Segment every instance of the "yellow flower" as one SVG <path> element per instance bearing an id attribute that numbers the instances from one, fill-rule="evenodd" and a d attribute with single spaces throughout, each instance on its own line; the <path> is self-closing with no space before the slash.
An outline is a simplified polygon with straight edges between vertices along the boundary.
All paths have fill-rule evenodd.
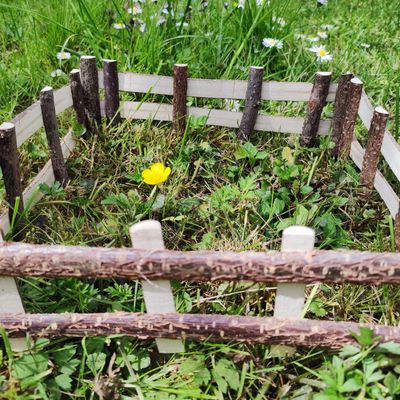
<path id="1" fill-rule="evenodd" d="M 145 183 L 151 185 L 157 185 L 162 183 L 166 181 L 168 178 L 171 172 L 171 168 L 170 167 L 166 167 L 161 163 L 155 163 L 149 168 L 151 169 L 146 169 L 142 172 L 142 176 L 144 180 Z"/>

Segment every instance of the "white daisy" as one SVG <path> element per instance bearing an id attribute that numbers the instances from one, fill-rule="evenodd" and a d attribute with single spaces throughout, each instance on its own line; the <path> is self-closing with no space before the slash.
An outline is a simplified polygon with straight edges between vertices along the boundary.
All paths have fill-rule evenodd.
<path id="1" fill-rule="evenodd" d="M 61 69 L 57 69 L 53 71 L 52 71 L 50 75 L 52 76 L 50 77 L 56 78 L 54 77 L 58 77 L 64 74 L 62 70 Z"/>
<path id="2" fill-rule="evenodd" d="M 318 31 L 317 34 L 318 37 L 322 39 L 326 39 L 328 38 L 328 34 L 326 32 L 322 31 Z"/>
<path id="3" fill-rule="evenodd" d="M 125 29 L 126 27 L 124 23 L 120 22 L 119 23 L 115 23 L 113 24 L 113 28 L 118 30 Z"/>
<path id="4" fill-rule="evenodd" d="M 245 9 L 244 8 L 245 4 L 245 0 L 238 0 L 237 8 Z"/>
<path id="5" fill-rule="evenodd" d="M 323 24 L 322 26 L 321 24 L 321 28 L 325 30 L 332 30 L 334 27 L 334 25 L 327 24 Z"/>
<path id="6" fill-rule="evenodd" d="M 156 26 L 159 26 L 165 23 L 166 22 L 166 18 L 162 16 L 160 16 L 157 21 Z"/>
<path id="7" fill-rule="evenodd" d="M 372 46 L 370 44 L 366 43 L 361 43 L 360 46 L 366 49 L 370 48 Z"/>
<path id="8" fill-rule="evenodd" d="M 322 5 L 320 6 L 324 5 L 328 5 L 328 0 L 317 0 L 318 5 Z"/>
<path id="9" fill-rule="evenodd" d="M 311 48 L 308 50 L 316 54 L 318 61 L 327 62 L 332 60 L 333 58 L 333 56 L 329 54 L 329 53 L 325 48 L 324 46 L 315 46 Z"/>
<path id="10" fill-rule="evenodd" d="M 142 13 L 142 9 L 139 4 L 135 4 L 130 8 L 128 8 L 128 13 L 133 15 L 137 15 Z"/>
<path id="11" fill-rule="evenodd" d="M 240 102 L 239 100 L 231 99 L 225 99 L 224 104 L 225 102 L 225 107 L 224 107 L 226 111 L 237 112 L 239 112 L 240 108 Z"/>
<path id="12" fill-rule="evenodd" d="M 310 35 L 308 38 L 307 36 L 307 40 L 313 43 L 316 42 L 318 42 L 320 39 L 320 37 L 316 36 L 311 37 Z"/>
<path id="13" fill-rule="evenodd" d="M 262 43 L 265 47 L 270 48 L 277 47 L 275 48 L 282 49 L 283 45 L 283 43 L 281 40 L 270 38 L 264 38 L 262 41 Z"/>
<path id="14" fill-rule="evenodd" d="M 286 21 L 281 17 L 273 16 L 272 19 L 273 22 L 276 23 L 282 27 L 286 26 Z"/>
<path id="15" fill-rule="evenodd" d="M 60 52 L 56 54 L 57 59 L 60 60 L 67 60 L 71 58 L 71 54 L 68 52 Z"/>

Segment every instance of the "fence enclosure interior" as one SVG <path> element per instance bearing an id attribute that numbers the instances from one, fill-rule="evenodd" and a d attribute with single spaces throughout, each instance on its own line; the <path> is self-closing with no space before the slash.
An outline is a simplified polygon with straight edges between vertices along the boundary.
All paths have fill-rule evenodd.
<path id="1" fill-rule="evenodd" d="M 70 336 L 103 335 L 121 333 L 141 338 L 156 337 L 158 350 L 163 353 L 184 352 L 184 337 L 201 340 L 240 341 L 274 344 L 273 350 L 277 355 L 292 352 L 291 346 L 316 346 L 336 348 L 355 341 L 352 333 L 367 325 L 350 322 L 316 321 L 303 318 L 305 284 L 321 282 L 367 284 L 400 283 L 400 255 L 393 253 L 343 252 L 314 250 L 314 230 L 296 225 L 283 231 L 281 252 L 254 253 L 204 252 L 181 252 L 164 250 L 161 226 L 157 221 L 143 221 L 131 227 L 130 234 L 133 249 L 114 249 L 61 246 L 32 245 L 14 242 L 0 245 L 0 322 L 9 332 L 14 350 L 23 349 L 27 343 L 20 337 L 28 333 L 45 336 L 63 335 Z M 317 72 L 314 83 L 263 81 L 263 68 L 251 66 L 248 81 L 200 79 L 189 78 L 187 65 L 175 64 L 172 77 L 125 72 L 118 73 L 116 60 L 104 60 L 103 70 L 97 70 L 95 57 L 83 56 L 79 70 L 73 70 L 70 75 L 70 85 L 54 91 L 48 86 L 40 92 L 40 100 L 10 121 L 0 125 L 0 159 L 9 210 L 0 216 L 0 228 L 4 237 L 13 228 L 16 240 L 23 239 L 24 205 L 37 203 L 43 195 L 38 189 L 40 184 L 57 181 L 66 186 L 69 180 L 65 162 L 72 152 L 76 143 L 72 130 L 60 140 L 56 115 L 73 106 L 77 121 L 85 127 L 86 135 L 96 134 L 102 127 L 102 116 L 111 125 L 119 124 L 123 118 L 172 122 L 172 128 L 176 135 L 183 135 L 188 116 L 206 117 L 206 124 L 237 129 L 238 140 L 248 140 L 254 131 L 299 134 L 301 146 L 315 146 L 318 135 L 330 135 L 335 145 L 331 157 L 350 157 L 361 171 L 360 184 L 376 189 L 395 221 L 397 246 L 400 246 L 400 227 L 399 198 L 377 167 L 381 153 L 396 177 L 400 180 L 400 146 L 386 128 L 388 113 L 381 107 L 373 108 L 358 78 L 349 73 L 341 75 L 337 84 L 331 83 L 331 72 Z M 19 276 L 102 278 L 116 277 L 141 280 L 147 313 L 47 314 L 25 314 L 14 278 Z M 170 279 L 202 281 L 213 280 L 243 280 L 278 284 L 273 317 L 176 314 Z M 18 148 L 38 130 L 45 127 L 51 158 L 23 191 L 19 171 Z M 305 118 L 263 115 L 259 113 L 261 101 L 308 101 Z M 198 107 L 187 107 L 187 97 L 244 100 L 244 112 L 237 112 Z M 120 91 L 153 95 L 172 96 L 172 104 L 120 101 Z M 371 325 L 371 329 L 384 341 L 400 341 L 400 328 Z M 353 134 L 357 116 L 369 130 L 367 146 L 364 150 Z M 335 103 L 332 119 L 320 119 L 326 102 Z M 104 89 L 104 100 L 100 100 L 99 89 Z"/>

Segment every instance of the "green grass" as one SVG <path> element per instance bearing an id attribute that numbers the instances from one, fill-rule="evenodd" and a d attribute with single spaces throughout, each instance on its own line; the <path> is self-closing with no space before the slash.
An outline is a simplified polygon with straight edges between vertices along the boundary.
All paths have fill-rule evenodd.
<path id="1" fill-rule="evenodd" d="M 247 143 L 238 143 L 234 130 L 206 127 L 199 121 L 191 121 L 186 139 L 173 135 L 170 124 L 126 121 L 117 128 L 104 128 L 101 134 L 86 140 L 80 139 L 68 164 L 71 183 L 65 190 L 56 185 L 40 189 L 47 195 L 26 215 L 30 223 L 26 241 L 37 243 L 101 246 L 130 246 L 128 226 L 149 217 L 161 221 L 167 249 L 278 250 L 283 229 L 297 223 L 315 228 L 318 248 L 344 248 L 379 251 L 393 251 L 393 225 L 379 196 L 358 186 L 358 171 L 350 160 L 334 161 L 330 156 L 331 143 L 325 137 L 315 149 L 300 148 L 297 137 L 259 132 Z M 399 12 L 394 1 L 384 0 L 375 8 L 362 1 L 330 1 L 327 7 L 316 7 L 315 1 L 271 1 L 271 5 L 260 11 L 255 1 L 247 0 L 244 10 L 236 7 L 233 2 L 211 1 L 205 9 L 198 0 L 168 1 L 175 13 L 161 14 L 163 2 L 147 2 L 139 18 L 146 24 L 143 34 L 140 30 L 141 23 L 131 23 L 122 1 L 68 0 L 18 0 L 0 3 L 0 119 L 8 120 L 36 99 L 41 88 L 48 84 L 58 87 L 67 83 L 69 70 L 79 65 L 79 55 L 90 54 L 119 60 L 119 69 L 170 75 L 174 63 L 188 63 L 191 77 L 246 79 L 249 65 L 264 65 L 266 80 L 311 81 L 316 70 L 332 70 L 335 78 L 349 69 L 361 78 L 374 104 L 383 104 L 392 114 L 391 129 L 399 132 Z M 299 349 L 291 359 L 277 359 L 270 356 L 269 346 L 187 342 L 187 353 L 167 358 L 158 355 L 154 341 L 140 341 L 126 337 L 36 340 L 26 355 L 13 355 L 4 331 L 0 357 L 2 399 L 104 398 L 167 399 L 396 399 L 400 394 L 399 345 L 378 346 L 366 330 L 359 339 L 361 348 L 347 347 L 341 353 L 312 349 Z M 21 292 L 28 312 L 62 312 L 145 311 L 140 283 L 117 280 L 20 279 Z M 393 286 L 315 285 L 307 287 L 308 307 L 306 317 L 398 325 L 400 292 Z M 178 312 L 272 316 L 275 288 L 249 283 L 221 283 L 197 284 L 173 281 Z M 23 184 L 28 183 L 48 158 L 44 132 L 40 132 L 21 149 Z M 312 45 L 298 34 L 314 36 L 327 24 L 335 26 L 322 41 L 334 58 L 329 64 L 319 64 L 307 49 Z M 152 188 L 141 181 L 141 172 L 155 162 L 163 162 L 172 168 L 172 174 L 150 199 Z M 263 102 L 262 112 L 277 115 L 302 115 L 305 104 Z M 260 43 L 265 36 L 283 40 L 283 49 L 267 49 Z M 79 133 L 70 111 L 59 118 L 62 136 L 72 124 Z M 188 99 L 189 103 L 224 108 L 224 101 Z M 382 160 L 381 167 L 397 191 L 400 187 Z M 72 53 L 70 60 L 59 62 L 55 54 L 62 50 Z M 357 125 L 357 135 L 364 144 L 366 130 Z M 128 28 L 117 31 L 112 24 L 125 22 Z M 52 78 L 49 74 L 59 67 L 65 74 Z M 163 16 L 166 22 L 157 26 L 158 17 Z M 124 95 L 127 100 L 142 96 Z M 275 17 L 285 19 L 285 27 Z"/>

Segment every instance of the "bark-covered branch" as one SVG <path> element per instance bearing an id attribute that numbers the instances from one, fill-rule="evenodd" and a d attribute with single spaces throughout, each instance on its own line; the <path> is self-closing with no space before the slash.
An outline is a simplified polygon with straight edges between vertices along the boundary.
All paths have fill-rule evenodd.
<path id="1" fill-rule="evenodd" d="M 364 283 L 380 284 L 385 283 L 400 284 L 400 253 L 380 253 L 349 251 L 327 251 L 319 250 L 308 252 L 246 252 L 240 253 L 212 251 L 199 251 L 187 252 L 164 250 L 138 250 L 126 248 L 101 248 L 70 246 L 52 246 L 12 243 L 8 243 L 0 247 L 0 275 L 9 276 L 73 277 L 88 278 L 105 278 L 118 277 L 128 279 L 176 279 L 186 281 L 212 281 L 216 280 L 270 282 L 302 282 L 306 283 L 323 282 L 339 283 L 348 282 L 359 284 Z"/>
<path id="2" fill-rule="evenodd" d="M 358 333 L 361 327 L 367 327 L 372 329 L 382 342 L 392 341 L 400 343 L 400 328 L 396 327 L 369 325 L 350 322 L 320 321 L 303 319 L 291 320 L 268 317 L 259 317 L 237 316 L 202 314 L 149 314 L 116 312 L 114 313 L 82 314 L 0 314 L 0 323 L 8 332 L 12 336 L 21 336 L 27 333 L 36 336 L 50 337 L 55 336 L 69 336 L 76 337 L 121 334 L 145 339 L 157 337 L 162 338 L 184 338 L 205 341 L 211 341 L 224 342 L 228 341 L 312 347 L 339 348 L 348 344 L 356 344 L 353 334 Z"/>

